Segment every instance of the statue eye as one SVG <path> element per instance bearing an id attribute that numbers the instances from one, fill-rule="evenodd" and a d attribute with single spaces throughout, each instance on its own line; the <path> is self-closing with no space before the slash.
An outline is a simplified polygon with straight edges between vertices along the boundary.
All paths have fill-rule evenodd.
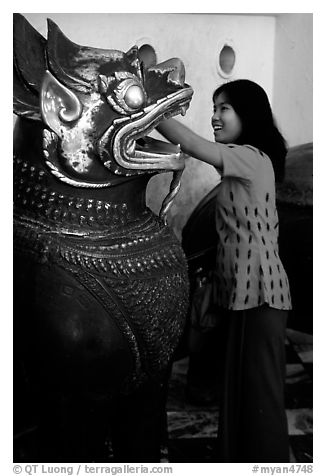
<path id="1" fill-rule="evenodd" d="M 136 85 L 131 85 L 126 91 L 124 96 L 124 100 L 127 106 L 128 106 L 133 109 L 137 109 L 141 107 L 145 102 L 145 95 L 142 88 L 140 86 Z"/>
<path id="2" fill-rule="evenodd" d="M 108 102 L 112 106 L 114 110 L 124 115 L 131 114 L 138 110 L 145 105 L 146 101 L 146 95 L 142 85 L 138 78 L 130 73 L 119 72 L 115 74 L 117 80 L 121 80 L 114 90 L 107 98 Z"/>

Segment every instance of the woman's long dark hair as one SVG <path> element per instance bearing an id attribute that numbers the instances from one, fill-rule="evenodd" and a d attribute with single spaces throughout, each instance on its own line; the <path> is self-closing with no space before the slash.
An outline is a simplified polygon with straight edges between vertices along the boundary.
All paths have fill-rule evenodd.
<path id="1" fill-rule="evenodd" d="M 221 93 L 225 94 L 226 98 L 241 120 L 242 124 L 242 132 L 236 143 L 241 145 L 246 144 L 251 145 L 266 153 L 270 158 L 273 165 L 276 181 L 281 182 L 284 177 L 285 157 L 287 152 L 287 148 L 285 140 L 276 125 L 267 95 L 263 88 L 256 83 L 252 81 L 244 79 L 240 79 L 223 84 L 214 91 L 213 96 L 213 103 Z"/>

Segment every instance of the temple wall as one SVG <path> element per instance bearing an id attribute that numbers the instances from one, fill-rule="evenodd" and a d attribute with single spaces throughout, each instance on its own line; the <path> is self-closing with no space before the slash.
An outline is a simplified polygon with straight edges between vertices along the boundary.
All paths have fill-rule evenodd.
<path id="1" fill-rule="evenodd" d="M 312 46 L 313 40 L 313 14 L 282 14 L 277 17 L 275 35 L 273 103 L 274 111 L 280 127 L 284 132 L 290 147 L 313 141 L 313 50 Z"/>

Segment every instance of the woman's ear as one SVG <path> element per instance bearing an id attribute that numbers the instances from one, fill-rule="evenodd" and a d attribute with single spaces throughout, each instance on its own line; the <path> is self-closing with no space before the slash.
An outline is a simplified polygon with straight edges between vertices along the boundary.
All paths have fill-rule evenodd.
<path id="1" fill-rule="evenodd" d="M 79 119 L 82 113 L 82 106 L 78 98 L 74 93 L 61 83 L 47 70 L 45 73 L 42 83 L 40 97 L 40 108 L 43 120 L 49 127 L 53 131 L 60 137 L 62 127 Z"/>

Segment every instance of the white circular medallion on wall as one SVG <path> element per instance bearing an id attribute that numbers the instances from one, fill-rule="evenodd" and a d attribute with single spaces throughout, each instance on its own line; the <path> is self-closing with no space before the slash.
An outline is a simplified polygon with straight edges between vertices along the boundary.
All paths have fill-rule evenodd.
<path id="1" fill-rule="evenodd" d="M 221 40 L 218 44 L 216 60 L 216 65 L 217 71 L 220 76 L 225 79 L 231 79 L 235 72 L 236 68 L 236 59 L 237 55 L 235 46 L 232 40 L 227 39 L 225 40 Z"/>
<path id="2" fill-rule="evenodd" d="M 135 43 L 138 48 L 139 52 L 139 56 L 144 63 L 146 67 L 150 67 L 156 64 L 157 64 L 157 55 L 155 50 L 153 46 L 153 42 L 151 38 L 147 37 L 144 37 L 138 40 Z"/>

